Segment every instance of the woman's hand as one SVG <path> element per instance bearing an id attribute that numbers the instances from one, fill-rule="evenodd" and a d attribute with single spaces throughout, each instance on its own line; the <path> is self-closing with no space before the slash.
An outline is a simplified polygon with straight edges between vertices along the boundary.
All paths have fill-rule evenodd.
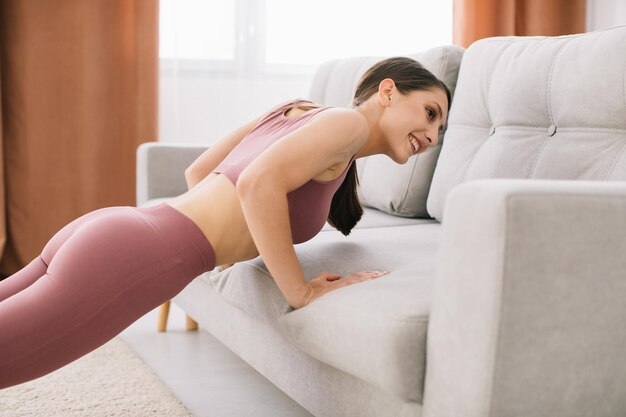
<path id="1" fill-rule="evenodd" d="M 378 278 L 389 273 L 388 271 L 364 271 L 360 272 L 357 272 L 342 279 L 340 275 L 324 272 L 307 283 L 310 288 L 308 292 L 304 303 L 302 307 L 311 303 L 325 294 L 336 289 L 349 285 L 373 279 Z"/>
<path id="2" fill-rule="evenodd" d="M 224 271 L 226 269 L 233 266 L 235 264 L 233 263 L 231 264 L 225 264 L 217 266 L 216 268 L 218 272 Z"/>

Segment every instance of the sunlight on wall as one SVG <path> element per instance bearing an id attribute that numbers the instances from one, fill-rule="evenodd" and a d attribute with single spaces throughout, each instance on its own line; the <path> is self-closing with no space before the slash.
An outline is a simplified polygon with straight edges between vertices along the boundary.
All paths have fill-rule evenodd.
<path id="1" fill-rule="evenodd" d="M 159 30 L 160 34 L 159 54 L 161 58 L 225 59 L 234 59 L 235 45 L 235 13 L 234 0 L 207 1 L 203 0 L 160 0 Z"/>
<path id="2" fill-rule="evenodd" d="M 313 2 L 303 2 L 288 0 L 160 0 L 160 58 L 207 60 L 224 60 L 245 59 L 247 64 L 254 63 L 254 58 L 245 58 L 246 54 L 253 56 L 261 55 L 262 64 L 282 64 L 317 65 L 325 60 L 343 57 L 367 55 L 385 56 L 410 53 L 439 45 L 452 43 L 452 0 L 396 0 L 374 1 L 352 0 L 317 0 Z"/>
<path id="3" fill-rule="evenodd" d="M 440 45 L 452 43 L 452 1 L 398 0 L 373 1 L 351 0 L 318 0 L 308 3 L 283 0 L 268 0 L 266 4 L 267 38 L 267 62 L 272 63 L 299 63 L 316 64 L 329 59 L 366 55 L 384 56 L 411 53 Z"/>

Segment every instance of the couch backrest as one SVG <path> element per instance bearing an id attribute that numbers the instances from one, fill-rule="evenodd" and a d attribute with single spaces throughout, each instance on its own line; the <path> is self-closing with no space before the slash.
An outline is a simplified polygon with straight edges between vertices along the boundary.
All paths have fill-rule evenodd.
<path id="1" fill-rule="evenodd" d="M 381 210 L 391 214 L 407 217 L 429 217 L 426 208 L 426 201 L 435 166 L 440 149 L 440 144 L 421 154 L 410 158 L 406 164 L 399 165 L 385 155 L 374 155 L 356 160 L 360 186 L 358 190 L 360 200 L 363 205 Z M 310 99 L 326 105 L 346 107 L 350 107 L 359 78 L 368 68 L 386 57 L 357 57 L 346 59 L 339 59 L 325 62 L 316 71 L 309 94 Z M 446 84 L 454 95 L 459 66 L 464 49 L 456 46 L 442 46 L 419 53 L 405 55 L 420 62 Z"/>
<path id="2" fill-rule="evenodd" d="M 455 96 L 450 112 L 447 131 L 430 190 L 427 207 L 430 214 L 441 222 L 446 197 L 454 186 L 467 181 L 485 178 L 508 178 L 594 180 L 626 180 L 626 25 L 584 34 L 553 37 L 494 37 L 477 41 L 466 50 L 460 68 Z"/>

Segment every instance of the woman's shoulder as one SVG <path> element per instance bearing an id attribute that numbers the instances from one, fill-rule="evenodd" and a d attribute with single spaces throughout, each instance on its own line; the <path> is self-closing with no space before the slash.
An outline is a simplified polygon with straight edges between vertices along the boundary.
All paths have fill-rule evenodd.
<path id="1" fill-rule="evenodd" d="M 281 103 L 273 107 L 265 115 L 269 115 L 294 106 L 312 108 L 324 108 L 326 109 L 314 115 L 313 119 L 318 119 L 318 122 L 334 123 L 338 123 L 346 129 L 354 133 L 354 135 L 366 141 L 369 134 L 369 125 L 366 118 L 359 112 L 355 109 L 346 107 L 325 105 L 305 98 L 295 98 Z"/>
<path id="2" fill-rule="evenodd" d="M 311 101 L 306 99 L 300 98 L 295 99 L 291 99 L 280 103 L 273 106 L 267 110 L 260 116 L 259 121 L 264 121 L 271 116 L 279 113 L 290 107 L 296 105 L 301 102 L 305 102 L 314 103 Z M 318 106 L 320 105 L 315 105 Z"/>
<path id="3" fill-rule="evenodd" d="M 325 106 L 329 108 L 324 111 L 319 113 L 316 117 L 327 117 L 329 122 L 339 123 L 345 126 L 345 128 L 354 133 L 354 136 L 360 138 L 364 141 L 366 141 L 369 134 L 369 125 L 365 116 L 360 113 L 356 109 L 343 107 L 337 107 Z"/>
<path id="4" fill-rule="evenodd" d="M 311 100 L 305 98 L 299 97 L 282 102 L 272 107 L 267 113 L 271 113 L 283 109 L 301 104 L 310 105 L 314 107 L 324 107 L 324 106 Z"/>
<path id="5" fill-rule="evenodd" d="M 319 138 L 325 136 L 330 136 L 335 143 L 341 146 L 345 146 L 345 150 L 350 156 L 357 152 L 367 143 L 369 134 L 369 126 L 364 116 L 356 110 L 349 108 L 341 107 L 323 106 L 327 108 L 314 114 L 307 123 L 302 126 L 307 132 L 311 136 Z"/>

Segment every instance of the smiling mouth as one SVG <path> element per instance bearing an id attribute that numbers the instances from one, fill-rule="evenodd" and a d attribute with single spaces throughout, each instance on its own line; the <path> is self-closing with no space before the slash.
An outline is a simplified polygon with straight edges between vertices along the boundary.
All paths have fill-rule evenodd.
<path id="1" fill-rule="evenodd" d="M 420 146 L 418 140 L 411 134 L 409 134 L 408 137 L 411 144 L 413 148 L 413 155 L 417 154 L 420 148 Z"/>

